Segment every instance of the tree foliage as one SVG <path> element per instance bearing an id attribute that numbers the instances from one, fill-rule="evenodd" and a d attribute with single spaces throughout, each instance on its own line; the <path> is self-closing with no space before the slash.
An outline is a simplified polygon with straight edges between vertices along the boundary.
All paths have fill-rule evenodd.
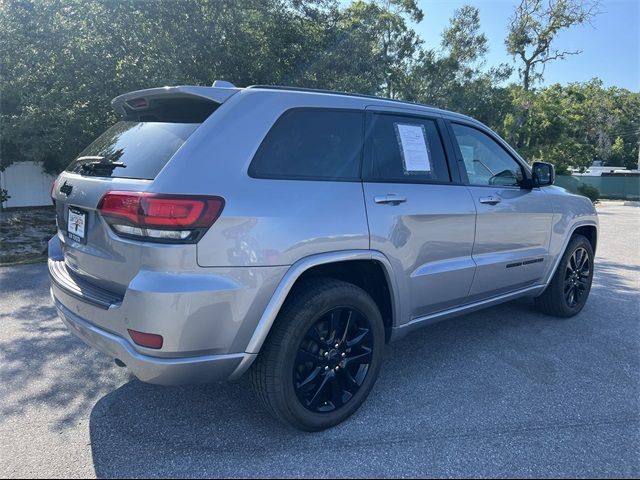
<path id="1" fill-rule="evenodd" d="M 488 44 L 477 7 L 464 6 L 457 10 L 442 34 L 440 45 L 425 45 L 413 27 L 425 16 L 415 0 L 358 0 L 348 4 L 329 0 L 0 0 L 0 170 L 15 161 L 40 160 L 50 172 L 63 168 L 83 147 L 117 119 L 110 108 L 110 99 L 125 92 L 154 86 L 188 84 L 207 85 L 219 77 L 243 86 L 254 84 L 279 84 L 376 94 L 424 103 L 469 114 L 492 127 L 519 147 L 525 158 L 554 161 L 561 172 L 572 166 L 587 166 L 596 158 L 614 165 L 632 167 L 637 160 L 640 125 L 640 94 L 617 88 L 604 88 L 600 81 L 534 88 L 548 62 L 573 52 L 555 51 L 554 40 L 558 31 L 589 20 L 594 11 L 574 0 L 524 0 L 514 16 L 507 40 L 509 51 L 520 60 L 519 69 L 528 79 L 527 83 L 504 85 L 512 73 L 509 65 L 486 66 Z"/>
<path id="2" fill-rule="evenodd" d="M 609 165 L 618 165 L 632 168 L 637 164 L 638 142 L 640 131 L 640 94 L 614 87 L 604 88 L 600 80 L 595 79 L 585 83 L 574 83 L 564 86 L 555 84 L 533 93 L 523 91 L 521 86 L 509 86 L 513 98 L 512 111 L 505 116 L 502 127 L 498 129 L 508 141 L 515 143 L 518 138 L 522 139 L 520 153 L 530 160 L 543 160 L 553 162 L 560 173 L 566 172 L 570 167 L 587 167 L 595 160 L 600 160 Z M 516 119 L 525 94 L 528 99 L 528 116 L 526 122 L 519 126 Z"/>
<path id="3" fill-rule="evenodd" d="M 552 48 L 559 32 L 566 29 L 589 22 L 598 12 L 599 5 L 597 1 L 593 0 L 521 0 L 510 20 L 509 31 L 505 42 L 508 52 L 522 63 L 519 70 L 524 90 L 529 91 L 534 81 L 542 79 L 545 66 L 549 62 L 582 53 L 578 50 L 572 51 L 565 51 Z"/>

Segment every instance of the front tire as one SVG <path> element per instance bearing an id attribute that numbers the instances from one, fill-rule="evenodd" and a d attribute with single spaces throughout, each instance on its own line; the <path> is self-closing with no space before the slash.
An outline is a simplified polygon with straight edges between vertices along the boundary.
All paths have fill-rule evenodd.
<path id="1" fill-rule="evenodd" d="M 385 339 L 383 320 L 375 302 L 364 290 L 352 284 L 334 279 L 317 278 L 308 280 L 298 286 L 283 307 L 250 373 L 253 388 L 261 403 L 279 420 L 301 430 L 318 431 L 337 425 L 354 413 L 364 401 L 372 388 L 380 370 Z"/>
<path id="2" fill-rule="evenodd" d="M 542 294 L 535 299 L 536 306 L 543 312 L 550 315 L 563 318 L 572 317 L 581 311 L 587 300 L 591 288 L 594 269 L 594 252 L 588 239 L 581 235 L 574 235 L 570 241 L 550 284 Z"/>

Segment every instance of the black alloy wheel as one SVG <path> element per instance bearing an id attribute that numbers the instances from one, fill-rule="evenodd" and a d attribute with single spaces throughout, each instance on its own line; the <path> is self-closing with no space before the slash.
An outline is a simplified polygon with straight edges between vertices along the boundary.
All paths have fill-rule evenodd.
<path id="1" fill-rule="evenodd" d="M 363 384 L 369 370 L 373 356 L 373 339 L 369 322 L 362 313 L 352 307 L 336 307 L 322 315 L 307 332 L 298 348 L 293 370 L 293 379 L 296 395 L 304 407 L 310 411 L 320 413 L 331 412 L 341 408 L 353 398 Z"/>
<path id="2" fill-rule="evenodd" d="M 267 411 L 286 424 L 305 431 L 319 431 L 341 423 L 358 410 L 372 390 L 381 367 L 386 340 L 384 320 L 374 299 L 359 286 L 337 279 L 322 277 L 315 277 L 300 281 L 281 310 L 250 372 L 254 392 Z"/>
<path id="3" fill-rule="evenodd" d="M 534 300 L 537 306 L 543 313 L 562 318 L 569 318 L 579 313 L 586 304 L 592 284 L 594 271 L 594 256 L 593 247 L 588 239 L 584 235 L 576 234 L 571 239 L 548 286 L 542 294 Z"/>
<path id="4" fill-rule="evenodd" d="M 588 288 L 591 274 L 591 262 L 587 250 L 583 247 L 579 247 L 572 254 L 566 266 L 564 281 L 564 296 L 568 307 L 573 308 L 579 305 Z"/>

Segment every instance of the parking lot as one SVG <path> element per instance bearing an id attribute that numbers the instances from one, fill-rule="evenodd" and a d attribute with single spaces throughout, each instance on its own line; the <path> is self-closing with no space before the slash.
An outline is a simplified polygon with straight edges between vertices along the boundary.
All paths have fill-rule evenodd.
<path id="1" fill-rule="evenodd" d="M 45 264 L 0 268 L 0 477 L 150 477 L 165 476 L 342 477 L 415 476 L 638 477 L 640 473 L 640 208 L 609 201 L 599 206 L 601 229 L 594 284 L 589 302 L 579 316 L 563 321 L 536 313 L 530 300 L 517 301 L 428 327 L 389 347 L 378 383 L 366 403 L 347 423 L 317 434 L 294 432 L 278 424 L 258 408 L 245 379 L 230 384 L 166 388 L 141 383 L 71 335 L 57 318 L 49 297 Z"/>

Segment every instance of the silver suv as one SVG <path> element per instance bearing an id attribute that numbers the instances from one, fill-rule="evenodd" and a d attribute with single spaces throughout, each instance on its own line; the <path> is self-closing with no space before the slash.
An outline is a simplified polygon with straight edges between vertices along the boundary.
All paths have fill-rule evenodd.
<path id="1" fill-rule="evenodd" d="M 433 322 L 520 297 L 533 296 L 543 312 L 561 317 L 573 316 L 583 308 L 591 287 L 598 220 L 591 201 L 553 186 L 554 172 L 550 164 L 536 163 L 531 167 L 490 129 L 469 117 L 425 106 L 360 95 L 267 86 L 239 88 L 219 81 L 212 87 L 166 87 L 128 93 L 112 100 L 122 119 L 98 138 L 56 179 L 52 194 L 57 210 L 58 232 L 48 246 L 52 297 L 61 318 L 74 333 L 144 381 L 164 385 L 236 379 L 248 371 L 258 397 L 272 414 L 297 428 L 320 431 L 348 418 L 366 400 L 380 369 L 385 344 Z"/>

